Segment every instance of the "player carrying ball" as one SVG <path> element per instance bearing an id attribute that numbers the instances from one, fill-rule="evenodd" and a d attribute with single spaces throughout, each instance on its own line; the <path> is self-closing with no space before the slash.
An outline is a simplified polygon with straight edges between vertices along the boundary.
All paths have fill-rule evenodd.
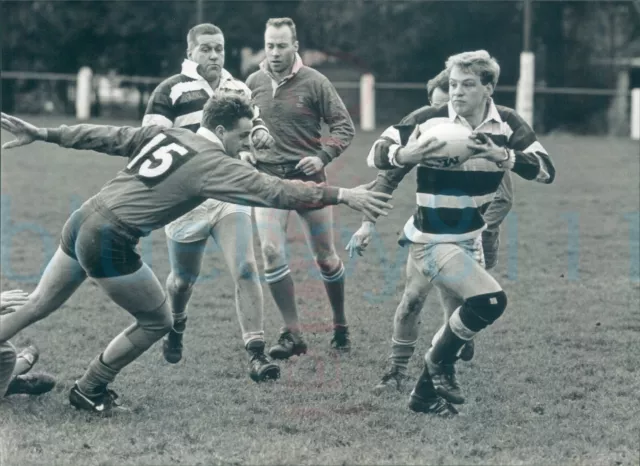
<path id="1" fill-rule="evenodd" d="M 548 184 L 554 180 L 555 170 L 550 158 L 530 127 L 513 109 L 495 105 L 491 98 L 500 73 L 499 65 L 485 50 L 454 55 L 447 60 L 450 102 L 446 106 L 429 107 L 412 115 L 411 120 L 387 129 L 371 149 L 368 160 L 370 166 L 385 170 L 409 171 L 417 165 L 417 209 L 405 225 L 399 243 L 409 247 L 405 290 L 394 319 L 394 337 L 408 334 L 400 328 L 412 327 L 415 341 L 420 311 L 430 291 L 436 286 L 459 301 L 459 306 L 434 336 L 431 347 L 425 357 L 425 367 L 411 394 L 410 410 L 447 416 L 458 412 L 450 403 L 459 404 L 465 402 L 455 375 L 455 362 L 462 347 L 480 331 L 495 322 L 506 310 L 507 298 L 499 283 L 485 270 L 481 236 L 486 227 L 483 214 L 493 199 L 507 169 L 523 178 Z M 478 152 L 459 165 L 442 168 L 436 148 L 442 145 L 435 140 L 421 142 L 413 136 L 422 124 L 432 127 L 438 124 L 452 122 L 474 131 L 468 147 Z M 379 182 L 373 189 L 380 191 L 389 191 Z"/>

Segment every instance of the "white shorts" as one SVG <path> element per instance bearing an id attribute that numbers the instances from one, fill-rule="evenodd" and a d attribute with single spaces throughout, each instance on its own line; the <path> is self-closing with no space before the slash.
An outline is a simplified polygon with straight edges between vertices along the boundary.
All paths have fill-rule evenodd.
<path id="1" fill-rule="evenodd" d="M 413 243 L 410 246 L 409 258 L 418 269 L 431 281 L 440 274 L 443 267 L 454 257 L 459 254 L 465 254 L 473 258 L 481 267 L 485 268 L 485 263 L 481 236 L 477 238 L 453 243 L 429 243 L 425 244 Z M 466 277 L 467 271 L 459 271 L 461 279 Z"/>
<path id="2" fill-rule="evenodd" d="M 251 216 L 251 207 L 232 204 L 212 199 L 208 199 L 194 209 L 165 226 L 165 233 L 171 240 L 181 243 L 189 243 L 207 239 L 211 234 L 212 228 L 223 218 L 230 214 L 239 213 Z"/>

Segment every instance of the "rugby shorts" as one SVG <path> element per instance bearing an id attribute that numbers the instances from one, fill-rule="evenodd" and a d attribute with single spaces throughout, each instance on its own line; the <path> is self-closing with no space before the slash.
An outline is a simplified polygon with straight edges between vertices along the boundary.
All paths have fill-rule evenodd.
<path id="1" fill-rule="evenodd" d="M 171 240 L 181 243 L 191 243 L 209 238 L 212 228 L 221 220 L 228 215 L 238 213 L 251 216 L 251 207 L 232 204 L 213 199 L 208 199 L 192 210 L 165 226 L 165 233 Z"/>
<path id="2" fill-rule="evenodd" d="M 134 273 L 141 268 L 143 264 L 137 248 L 140 235 L 133 229 L 119 221 L 114 215 L 109 213 L 92 198 L 86 202 L 69 217 L 62 230 L 60 241 L 60 247 L 66 254 L 79 262 L 89 277 L 96 278 L 104 278 L 122 276 Z"/>
<path id="3" fill-rule="evenodd" d="M 414 267 L 421 271 L 423 275 L 432 281 L 439 275 L 443 267 L 453 258 L 460 254 L 466 254 L 474 259 L 481 267 L 485 267 L 481 236 L 476 238 L 453 243 L 410 243 L 409 252 L 409 259 Z M 460 279 L 465 279 L 470 271 L 459 270 L 455 272 Z"/>

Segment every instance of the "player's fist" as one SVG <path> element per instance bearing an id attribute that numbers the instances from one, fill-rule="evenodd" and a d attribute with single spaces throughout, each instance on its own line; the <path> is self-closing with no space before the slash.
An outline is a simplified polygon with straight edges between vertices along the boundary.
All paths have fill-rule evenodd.
<path id="1" fill-rule="evenodd" d="M 252 165 L 255 165 L 257 162 L 256 156 L 250 151 L 240 151 L 238 154 L 239 159 L 243 161 Z"/>
<path id="2" fill-rule="evenodd" d="M 323 160 L 316 156 L 309 156 L 303 158 L 296 166 L 297 169 L 299 169 L 308 176 L 312 175 L 321 171 L 324 166 Z"/>
<path id="3" fill-rule="evenodd" d="M 352 236 L 345 249 L 349 252 L 349 257 L 353 257 L 354 252 L 361 256 L 362 256 L 364 251 L 370 242 L 375 229 L 375 223 L 368 221 L 364 221 L 361 226 Z"/>
<path id="4" fill-rule="evenodd" d="M 272 146 L 274 139 L 266 128 L 259 128 L 252 133 L 251 142 L 254 148 L 258 150 L 266 149 Z"/>

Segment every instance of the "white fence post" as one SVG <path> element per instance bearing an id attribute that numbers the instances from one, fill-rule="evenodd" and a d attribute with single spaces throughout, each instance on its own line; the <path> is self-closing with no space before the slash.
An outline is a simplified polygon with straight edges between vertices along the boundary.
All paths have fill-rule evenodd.
<path id="1" fill-rule="evenodd" d="M 361 75 L 360 84 L 360 126 L 363 131 L 371 131 L 375 130 L 375 79 L 373 75 L 369 73 Z"/>
<path id="2" fill-rule="evenodd" d="M 92 80 L 93 75 L 90 67 L 82 67 L 79 71 L 77 76 L 76 93 L 76 118 L 79 120 L 88 120 L 91 115 Z"/>
<path id="3" fill-rule="evenodd" d="M 534 96 L 535 74 L 535 55 L 531 52 L 522 52 L 520 56 L 520 73 L 517 87 L 516 104 L 516 111 L 532 128 L 534 121 Z"/>
<path id="4" fill-rule="evenodd" d="M 634 140 L 640 140 L 640 88 L 634 88 L 631 92 L 631 101 L 632 99 L 631 108 L 631 138 Z"/>

